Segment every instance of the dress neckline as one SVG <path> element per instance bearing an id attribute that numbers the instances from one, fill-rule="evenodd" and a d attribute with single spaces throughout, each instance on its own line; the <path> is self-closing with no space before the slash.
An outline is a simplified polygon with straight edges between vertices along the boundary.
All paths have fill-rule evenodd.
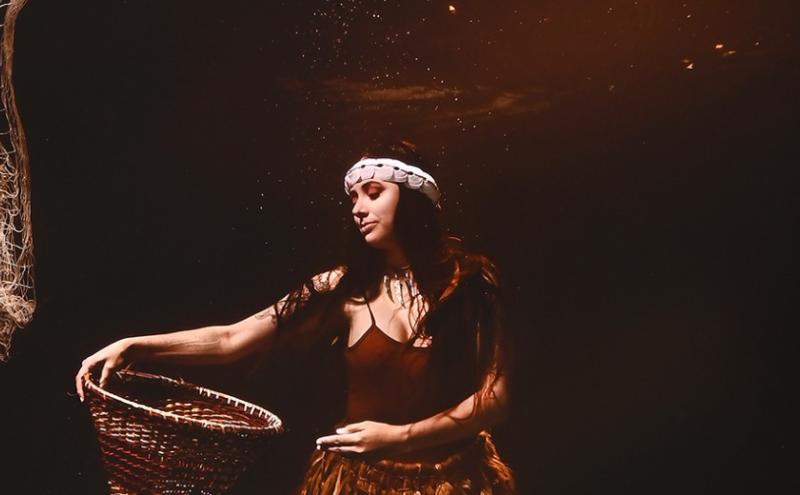
<path id="1" fill-rule="evenodd" d="M 354 350 L 367 336 L 373 330 L 377 331 L 391 343 L 407 348 L 413 349 L 426 350 L 430 349 L 430 345 L 426 346 L 420 346 L 408 345 L 408 342 L 402 342 L 394 338 L 377 326 L 375 319 L 367 298 L 364 297 L 371 319 L 371 326 L 363 333 L 361 335 L 354 344 L 347 346 L 346 351 Z"/>

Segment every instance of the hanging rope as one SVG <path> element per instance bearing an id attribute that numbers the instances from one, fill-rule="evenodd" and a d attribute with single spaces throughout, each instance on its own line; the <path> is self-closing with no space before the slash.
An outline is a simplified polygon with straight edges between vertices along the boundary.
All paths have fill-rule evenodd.
<path id="1" fill-rule="evenodd" d="M 17 329 L 25 326 L 32 318 L 36 306 L 33 279 L 33 248 L 30 212 L 29 179 L 29 162 L 24 133 L 16 106 L 12 83 L 12 65 L 14 30 L 17 16 L 27 0 L 0 0 L 0 18 L 4 22 L 0 26 L 0 221 L 0 361 L 5 362 L 9 357 L 12 333 Z"/>

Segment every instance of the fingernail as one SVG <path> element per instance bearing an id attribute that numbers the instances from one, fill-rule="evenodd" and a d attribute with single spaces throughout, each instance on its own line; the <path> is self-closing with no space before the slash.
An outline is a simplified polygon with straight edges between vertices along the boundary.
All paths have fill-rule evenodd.
<path id="1" fill-rule="evenodd" d="M 83 402 L 84 402 L 84 398 L 82 397 L 80 397 L 80 401 Z"/>
<path id="2" fill-rule="evenodd" d="M 345 432 L 344 428 L 338 428 L 336 431 L 337 434 L 341 434 Z"/>

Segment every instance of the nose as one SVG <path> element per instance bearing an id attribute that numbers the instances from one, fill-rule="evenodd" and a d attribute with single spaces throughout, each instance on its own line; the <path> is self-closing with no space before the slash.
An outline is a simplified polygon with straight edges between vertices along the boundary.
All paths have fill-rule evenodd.
<path id="1" fill-rule="evenodd" d="M 353 205 L 352 212 L 353 216 L 360 220 L 366 217 L 368 213 L 363 206 L 363 203 L 359 197 Z"/>

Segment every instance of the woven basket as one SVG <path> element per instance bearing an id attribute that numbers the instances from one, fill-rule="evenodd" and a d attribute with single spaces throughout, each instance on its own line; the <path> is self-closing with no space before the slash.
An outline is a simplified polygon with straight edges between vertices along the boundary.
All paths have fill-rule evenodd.
<path id="1" fill-rule="evenodd" d="M 239 399 L 185 382 L 153 374 L 124 370 L 116 373 L 117 379 L 108 381 L 105 389 L 99 387 L 88 374 L 84 379 L 86 397 L 103 456 L 103 462 L 109 478 L 111 494 L 221 494 L 229 490 L 265 444 L 266 439 L 283 431 L 281 420 L 265 409 Z"/>

